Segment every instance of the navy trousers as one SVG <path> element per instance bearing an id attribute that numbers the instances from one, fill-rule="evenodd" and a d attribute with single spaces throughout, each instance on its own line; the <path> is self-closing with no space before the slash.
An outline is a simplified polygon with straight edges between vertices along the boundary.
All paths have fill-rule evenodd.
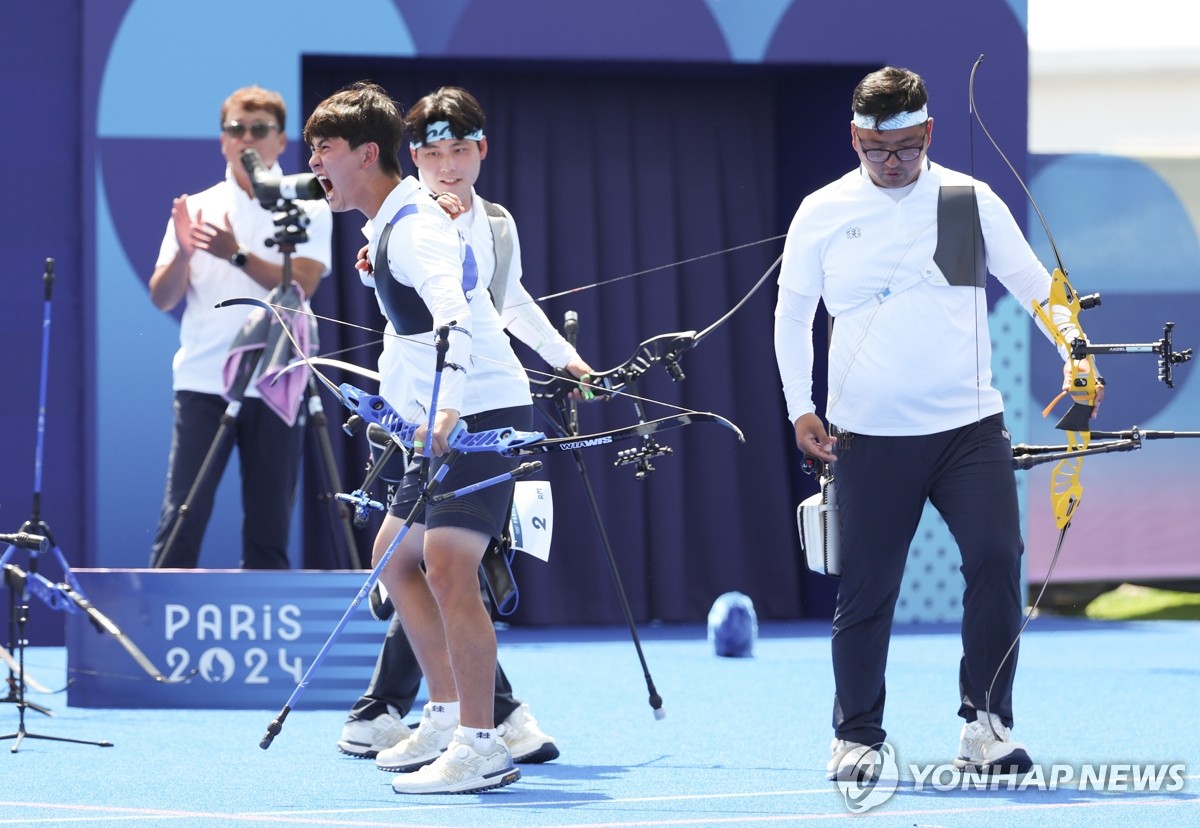
<path id="1" fill-rule="evenodd" d="M 1023 551 L 1010 437 L 1000 413 L 954 430 L 929 435 L 896 437 L 841 433 L 835 470 L 844 563 L 831 634 L 836 692 L 832 722 L 838 738 L 870 745 L 884 741 L 885 672 L 894 612 L 909 549 L 926 501 L 932 503 L 946 522 L 960 550 L 964 583 L 959 715 L 973 722 L 976 710 L 987 709 L 987 691 L 1020 626 L 1023 601 L 1020 574 Z M 991 688 L 990 707 L 1008 726 L 1012 726 L 1012 687 L 1017 654 L 1014 648 Z"/>

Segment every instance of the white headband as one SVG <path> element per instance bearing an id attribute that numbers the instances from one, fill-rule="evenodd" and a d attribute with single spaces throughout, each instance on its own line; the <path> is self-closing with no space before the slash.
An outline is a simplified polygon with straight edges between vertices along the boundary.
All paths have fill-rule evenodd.
<path id="1" fill-rule="evenodd" d="M 458 138 L 453 133 L 449 121 L 430 122 L 426 127 L 424 140 L 410 142 L 410 147 L 414 150 L 437 141 Z M 481 128 L 461 136 L 463 140 L 482 141 L 485 137 Z"/>
<path id="2" fill-rule="evenodd" d="M 876 117 L 862 114 L 857 112 L 853 112 L 853 122 L 858 128 L 871 129 L 881 131 L 901 129 L 925 123 L 929 118 L 926 104 L 918 110 L 910 112 L 900 112 L 876 123 Z"/>

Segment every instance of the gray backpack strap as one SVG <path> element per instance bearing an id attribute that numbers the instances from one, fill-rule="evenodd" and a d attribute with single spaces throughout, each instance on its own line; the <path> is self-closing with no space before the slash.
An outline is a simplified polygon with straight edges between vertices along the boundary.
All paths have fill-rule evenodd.
<path id="1" fill-rule="evenodd" d="M 974 186 L 952 186 L 942 185 L 940 189 L 937 215 L 938 229 L 938 241 L 934 256 L 934 260 L 950 285 L 983 288 L 986 283 L 986 261 L 984 243 Z"/>
<path id="2" fill-rule="evenodd" d="M 502 310 L 513 253 L 513 242 L 508 215 L 504 209 L 476 195 L 475 197 L 481 203 L 488 218 L 492 232 L 496 265 L 490 288 L 493 303 L 498 312 Z"/>

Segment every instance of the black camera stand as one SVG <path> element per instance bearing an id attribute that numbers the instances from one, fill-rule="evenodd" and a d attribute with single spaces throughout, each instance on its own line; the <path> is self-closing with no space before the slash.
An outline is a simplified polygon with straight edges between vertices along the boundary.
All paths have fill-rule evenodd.
<path id="1" fill-rule="evenodd" d="M 267 349 L 265 340 L 263 346 L 241 356 L 234 379 L 226 395 L 229 400 L 213 439 L 184 501 L 175 512 L 170 534 L 151 564 L 155 568 L 162 568 L 169 559 L 169 554 L 191 509 L 191 505 L 210 477 L 215 461 L 223 452 L 243 403 L 248 385 L 258 370 Z M 329 503 L 335 511 L 337 520 L 342 525 L 350 568 L 362 568 L 350 523 L 349 511 L 332 494 L 342 489 L 333 459 L 333 450 L 329 440 L 326 416 L 310 379 L 310 384 L 305 396 L 310 425 L 315 429 L 319 441 L 318 464 L 323 474 L 324 492 L 320 499 Z M 274 205 L 277 211 L 273 219 L 278 230 L 266 243 L 277 248 L 283 256 L 281 284 L 267 296 L 267 301 L 285 302 L 292 291 L 292 257 L 298 244 L 307 240 L 308 218 L 294 201 L 280 198 Z"/>

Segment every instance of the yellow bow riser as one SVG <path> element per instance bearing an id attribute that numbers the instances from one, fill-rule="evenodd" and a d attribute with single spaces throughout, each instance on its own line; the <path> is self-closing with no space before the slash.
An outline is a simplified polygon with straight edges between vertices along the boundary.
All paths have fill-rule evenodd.
<path id="1" fill-rule="evenodd" d="M 1095 362 L 1090 354 L 1076 354 L 1077 345 L 1087 343 L 1079 318 L 1081 304 L 1078 296 L 1060 267 L 1053 271 L 1047 308 L 1035 302 L 1032 310 L 1069 358 L 1068 388 L 1058 395 L 1042 413 L 1046 417 L 1063 396 L 1070 395 L 1073 405 L 1056 426 L 1065 431 L 1070 452 L 1085 450 L 1090 442 L 1090 419 L 1095 406 L 1098 386 Z M 1051 496 L 1057 528 L 1061 530 L 1067 526 L 1082 497 L 1083 489 L 1079 479 L 1083 457 L 1062 459 L 1054 468 L 1051 475 Z"/>

